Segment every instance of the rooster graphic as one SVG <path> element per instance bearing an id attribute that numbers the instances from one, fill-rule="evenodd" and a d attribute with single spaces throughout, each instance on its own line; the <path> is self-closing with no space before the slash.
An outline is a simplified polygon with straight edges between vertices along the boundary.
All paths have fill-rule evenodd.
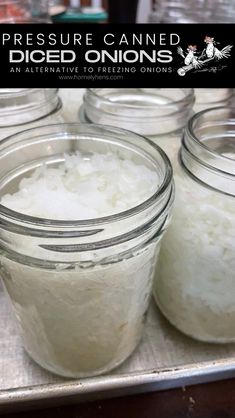
<path id="1" fill-rule="evenodd" d="M 188 53 L 184 53 L 183 49 L 179 46 L 177 49 L 178 54 L 184 59 L 185 66 L 179 68 L 177 72 L 180 76 L 184 76 L 188 71 L 199 69 L 205 66 L 209 63 L 213 61 L 220 61 L 218 60 L 229 58 L 231 54 L 232 45 L 228 45 L 221 50 L 218 49 L 215 45 L 217 44 L 213 37 L 205 36 L 204 41 L 206 43 L 206 47 L 201 53 L 197 53 L 197 45 L 188 45 L 187 52 Z"/>
<path id="2" fill-rule="evenodd" d="M 206 55 L 207 58 L 210 59 L 214 58 L 218 60 L 222 59 L 223 58 L 227 58 L 230 56 L 230 52 L 232 47 L 233 46 L 229 45 L 223 48 L 221 51 L 216 47 L 214 46 L 217 44 L 214 39 L 214 38 L 207 36 L 206 36 L 204 40 L 204 41 L 207 45 L 207 46 L 203 52 L 202 54 Z"/>
<path id="3" fill-rule="evenodd" d="M 178 51 L 179 55 L 181 55 L 183 59 L 184 57 L 184 62 L 186 65 L 190 65 L 191 63 L 196 69 L 197 67 L 197 63 L 198 63 L 197 59 L 195 55 L 197 51 L 197 46 L 195 45 L 188 45 L 187 51 L 185 54 L 181 47 L 178 47 Z"/>

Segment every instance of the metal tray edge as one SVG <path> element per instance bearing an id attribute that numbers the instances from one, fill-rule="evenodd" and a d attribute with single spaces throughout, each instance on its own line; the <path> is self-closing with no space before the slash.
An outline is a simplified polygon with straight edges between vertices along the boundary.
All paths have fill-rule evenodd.
<path id="1" fill-rule="evenodd" d="M 0 391 L 0 413 L 39 407 L 44 408 L 48 406 L 63 404 L 74 403 L 134 394 L 146 392 L 157 391 L 196 384 L 231 378 L 235 376 L 235 358 L 229 361 L 224 360 L 179 366 L 174 368 L 159 369 L 119 376 L 121 375 L 85 379 L 80 381 L 65 381 L 65 383 L 34 386 L 16 389 L 12 389 Z"/>

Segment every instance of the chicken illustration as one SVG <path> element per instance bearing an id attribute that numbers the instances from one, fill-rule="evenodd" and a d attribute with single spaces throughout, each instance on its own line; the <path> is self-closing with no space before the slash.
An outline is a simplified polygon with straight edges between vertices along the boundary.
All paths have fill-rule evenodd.
<path id="1" fill-rule="evenodd" d="M 232 46 L 230 45 L 227 46 L 221 50 L 219 50 L 216 46 L 215 47 L 216 43 L 213 37 L 207 36 L 205 36 L 204 41 L 207 45 L 200 58 L 201 58 L 204 56 L 209 59 L 215 58 L 213 59 L 219 60 L 223 58 L 228 58 L 230 55 L 230 53 Z"/>
<path id="2" fill-rule="evenodd" d="M 189 65 L 192 64 L 194 68 L 196 68 L 200 67 L 200 63 L 199 63 L 197 58 L 195 55 L 197 52 L 197 46 L 195 45 L 188 45 L 187 51 L 186 55 L 184 52 L 182 48 L 180 47 L 178 47 L 177 51 L 179 55 L 181 55 L 184 60 L 185 65 Z"/>
<path id="3" fill-rule="evenodd" d="M 184 66 L 180 67 L 177 72 L 180 76 L 184 76 L 188 72 L 194 70 L 200 69 L 205 66 L 209 65 L 210 62 L 217 61 L 226 58 L 230 58 L 231 54 L 232 45 L 228 45 L 220 50 L 216 47 L 216 43 L 213 37 L 205 36 L 204 41 L 207 45 L 198 57 L 194 55 L 198 55 L 197 50 L 197 45 L 188 45 L 187 52 L 188 53 L 184 53 L 183 49 L 179 46 L 177 49 L 177 53 L 184 59 Z"/>

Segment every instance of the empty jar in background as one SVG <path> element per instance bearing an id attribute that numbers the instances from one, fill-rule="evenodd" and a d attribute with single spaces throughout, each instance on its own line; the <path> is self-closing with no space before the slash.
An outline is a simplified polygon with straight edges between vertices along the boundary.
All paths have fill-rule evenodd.
<path id="1" fill-rule="evenodd" d="M 41 1 L 35 0 L 30 0 L 31 13 L 32 17 L 39 19 L 44 20 L 45 23 L 50 23 L 50 19 L 48 7 L 49 5 L 49 0 L 39 0 Z"/>
<path id="2" fill-rule="evenodd" d="M 235 109 L 229 108 L 215 108 L 195 115 L 189 122 L 185 132 L 179 156 L 180 166 L 175 175 L 176 189 L 176 201 L 171 225 L 163 240 L 155 279 L 154 290 L 155 299 L 160 309 L 169 321 L 180 330 L 191 337 L 202 341 L 220 343 L 235 342 L 235 180 Z"/>
<path id="3" fill-rule="evenodd" d="M 4 138 L 20 131 L 45 124 L 52 123 L 63 122 L 64 120 L 62 113 L 62 103 L 58 95 L 58 89 L 35 89 L 31 88 L 27 89 L 16 89 L 0 89 L 0 141 Z"/>
<path id="4" fill-rule="evenodd" d="M 59 375 L 71 377 L 84 377 L 108 372 L 126 359 L 133 351 L 140 340 L 151 295 L 154 273 L 162 237 L 169 224 L 174 195 L 174 189 L 171 164 L 162 150 L 150 141 L 131 132 L 113 128 L 92 125 L 60 124 L 31 129 L 15 135 L 0 143 L 0 243 L 1 247 L 0 273 L 12 302 L 19 322 L 25 349 L 39 365 Z"/>
<path id="5" fill-rule="evenodd" d="M 194 88 L 195 98 L 195 102 L 194 109 L 195 113 L 197 113 L 203 110 L 204 110 L 215 107 L 224 106 L 232 106 L 234 101 L 234 89 L 230 88 L 196 88 L 195 90 Z"/>
<path id="6" fill-rule="evenodd" d="M 12 89 L 0 89 L 0 141 L 8 136 L 23 130 L 49 123 L 60 123 L 64 121 L 64 117 L 62 113 L 62 102 L 58 95 L 58 89 Z M 2 291 L 1 281 L 0 283 L 0 291 Z"/>
<path id="7" fill-rule="evenodd" d="M 152 11 L 148 20 L 152 23 L 231 23 L 235 22 L 235 0 L 196 0 L 198 1 L 190 0 L 154 0 Z"/>
<path id="8" fill-rule="evenodd" d="M 193 89 L 146 89 L 142 88 L 134 89 L 119 89 L 108 88 L 98 89 L 87 89 L 84 97 L 84 101 L 80 113 L 81 120 L 86 122 L 104 124 L 125 128 L 148 137 L 162 148 L 173 162 L 179 148 L 181 139 L 181 132 L 188 120 L 191 116 L 194 103 L 194 94 Z"/>

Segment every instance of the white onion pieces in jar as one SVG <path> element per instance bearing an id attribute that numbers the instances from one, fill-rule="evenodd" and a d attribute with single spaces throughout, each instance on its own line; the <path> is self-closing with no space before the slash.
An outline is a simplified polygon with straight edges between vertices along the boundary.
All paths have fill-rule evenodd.
<path id="1" fill-rule="evenodd" d="M 37 234 L 14 236 L 14 247 L 28 253 L 29 262 L 21 253 L 15 258 L 7 252 L 1 259 L 1 274 L 19 319 L 25 349 L 35 361 L 45 368 L 62 376 L 75 377 L 84 377 L 103 373 L 115 367 L 130 355 L 139 341 L 142 333 L 145 315 L 148 308 L 153 279 L 153 275 L 160 244 L 162 221 L 152 220 L 151 213 L 138 213 L 134 216 L 107 222 L 91 224 L 87 220 L 117 214 L 134 207 L 148 199 L 158 190 L 160 180 L 157 172 L 143 165 L 139 165 L 130 159 L 120 159 L 117 154 L 77 153 L 65 156 L 65 161 L 54 167 L 44 165 L 20 181 L 18 191 L 2 197 L 1 204 L 19 213 L 53 220 L 85 220 L 89 225 L 69 227 L 75 237 L 60 234 L 60 225 L 55 232 L 57 238 L 50 237 L 49 246 L 44 235 L 38 242 Z M 147 210 L 156 216 L 156 209 L 147 205 Z M 44 226 L 48 233 L 50 226 Z M 119 237 L 124 240 L 116 243 Z M 5 238 L 3 231 L 1 239 Z M 146 221 L 148 226 L 145 231 Z"/>
<path id="2" fill-rule="evenodd" d="M 158 189 L 158 175 L 146 167 L 138 165 L 127 159 L 122 159 L 112 153 L 102 154 L 92 154 L 88 157 L 84 157 L 80 152 L 73 155 L 65 155 L 65 161 L 55 168 L 51 168 L 45 165 L 35 170 L 31 176 L 21 180 L 17 193 L 4 195 L 0 203 L 5 206 L 18 212 L 33 216 L 52 219 L 79 220 L 89 219 L 107 216 L 127 210 L 146 200 Z"/>
<path id="3" fill-rule="evenodd" d="M 172 222 L 167 233 L 163 239 L 155 283 L 154 294 L 160 308 L 173 325 L 188 335 L 192 336 L 199 340 L 211 342 L 230 342 L 235 341 L 235 231 L 235 210 L 234 197 L 226 196 L 202 186 L 196 182 L 181 176 L 176 175 L 176 199 Z"/>

